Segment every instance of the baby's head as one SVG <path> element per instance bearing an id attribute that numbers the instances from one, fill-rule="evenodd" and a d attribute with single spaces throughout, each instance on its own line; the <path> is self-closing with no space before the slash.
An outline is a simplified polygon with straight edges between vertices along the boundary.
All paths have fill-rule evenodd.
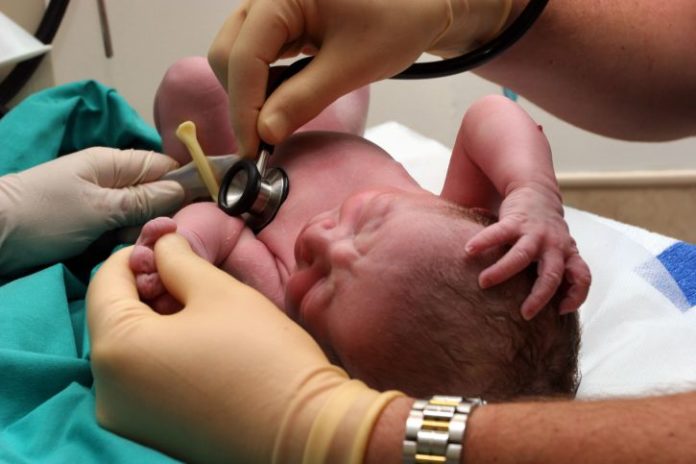
<path id="1" fill-rule="evenodd" d="M 531 269 L 498 286 L 483 291 L 477 284 L 478 274 L 502 256 L 502 248 L 473 259 L 463 251 L 466 241 L 485 226 L 487 220 L 428 193 L 416 194 L 397 191 L 369 191 L 350 197 L 339 210 L 320 215 L 308 224 L 297 240 L 296 253 L 298 268 L 288 283 L 287 306 L 292 316 L 299 320 L 318 341 L 332 360 L 341 365 L 352 375 L 379 389 L 399 389 L 416 397 L 440 392 L 500 400 L 523 396 L 572 395 L 576 390 L 579 331 L 576 314 L 560 316 L 555 308 L 549 306 L 531 321 L 522 320 L 519 309 L 531 288 L 535 275 Z"/>

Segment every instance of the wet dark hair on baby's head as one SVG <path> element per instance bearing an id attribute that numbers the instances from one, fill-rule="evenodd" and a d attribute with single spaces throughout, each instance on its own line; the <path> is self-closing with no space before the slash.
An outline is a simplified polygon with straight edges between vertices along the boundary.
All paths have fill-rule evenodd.
<path id="1" fill-rule="evenodd" d="M 577 313 L 559 315 L 557 298 L 553 298 L 532 321 L 523 320 L 520 310 L 522 303 L 529 294 L 537 276 L 536 265 L 532 265 L 506 282 L 485 290 L 479 288 L 477 282 L 479 273 L 502 257 L 508 248 L 499 248 L 472 260 L 466 266 L 457 266 L 459 272 L 443 277 L 443 281 L 451 283 L 459 282 L 460 287 L 458 293 L 468 295 L 454 306 L 470 314 L 472 327 L 478 333 L 478 343 L 466 343 L 460 355 L 469 357 L 471 361 L 470 368 L 475 377 L 482 379 L 479 395 L 491 401 L 509 400 L 514 398 L 536 396 L 574 396 L 579 383 L 578 356 L 580 344 L 580 327 Z M 492 224 L 497 218 L 484 210 L 455 208 L 454 215 L 461 215 L 484 226 Z M 466 288 L 471 286 L 473 280 L 476 286 L 467 292 Z"/>
<path id="2" fill-rule="evenodd" d="M 510 280 L 492 288 L 470 293 L 468 300 L 461 299 L 459 310 L 467 311 L 471 319 L 470 323 L 476 327 L 477 342 L 460 347 L 460 356 L 467 356 L 471 361 L 470 368 L 472 376 L 480 379 L 478 395 L 490 401 L 508 400 L 522 397 L 545 396 L 574 397 L 579 382 L 578 357 L 580 342 L 580 330 L 577 313 L 559 315 L 555 299 L 551 302 L 531 321 L 523 320 L 520 311 L 521 304 L 529 293 L 536 277 L 536 268 L 532 266 Z"/>
<path id="3" fill-rule="evenodd" d="M 378 382 L 379 388 L 398 388 L 413 396 L 427 396 L 434 392 L 481 397 L 489 401 L 500 401 L 526 397 L 574 396 L 579 379 L 577 361 L 580 339 L 580 332 L 577 314 L 559 315 L 555 302 L 551 302 L 530 322 L 522 318 L 520 308 L 531 289 L 536 277 L 536 269 L 532 266 L 504 283 L 484 290 L 478 286 L 478 276 L 481 271 L 498 260 L 506 250 L 498 249 L 473 258 L 463 253 L 438 254 L 414 266 L 403 267 L 398 278 L 402 283 L 399 300 L 403 317 L 394 322 L 394 334 L 401 334 L 401 344 L 394 339 L 391 361 L 390 378 L 387 383 Z M 486 225 L 492 221 L 489 216 L 476 211 L 467 211 L 453 206 L 442 209 L 457 220 L 473 221 Z M 423 328 L 421 332 L 413 333 L 413 326 Z"/>
<path id="4" fill-rule="evenodd" d="M 491 345 L 481 347 L 479 355 L 483 358 L 490 356 L 493 361 L 493 367 L 480 366 L 485 370 L 491 369 L 498 374 L 490 374 L 498 380 L 490 384 L 482 395 L 492 400 L 529 396 L 575 396 L 580 378 L 578 367 L 578 354 L 580 347 L 580 326 L 577 313 L 562 315 L 558 313 L 558 298 L 554 297 L 535 318 L 529 321 L 523 319 L 520 310 L 523 301 L 528 296 L 537 277 L 536 264 L 533 264 L 510 280 L 492 288 L 473 294 L 470 303 L 472 313 L 478 316 L 482 325 L 481 330 L 491 338 L 508 339 L 508 343 L 500 346 L 501 350 L 490 350 Z M 486 226 L 497 221 L 497 217 L 482 210 L 471 209 L 462 211 L 466 217 Z M 479 268 L 475 274 L 497 261 L 507 250 L 502 248 L 478 259 Z"/>

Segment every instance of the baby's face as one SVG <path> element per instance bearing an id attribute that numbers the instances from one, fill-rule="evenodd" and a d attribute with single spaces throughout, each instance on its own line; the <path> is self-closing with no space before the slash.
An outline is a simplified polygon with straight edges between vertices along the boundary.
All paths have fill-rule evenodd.
<path id="1" fill-rule="evenodd" d="M 484 226 L 467 218 L 443 213 L 454 207 L 431 193 L 408 193 L 397 190 L 372 190 L 352 195 L 338 209 L 321 214 L 310 220 L 299 235 L 295 247 L 297 268 L 288 281 L 286 293 L 286 307 L 291 317 L 300 322 L 314 337 L 332 360 L 344 366 L 348 372 L 369 382 L 382 371 L 390 368 L 389 357 L 394 355 L 394 347 L 407 346 L 411 335 L 431 330 L 437 331 L 443 319 L 432 318 L 433 327 L 415 326 L 406 312 L 421 311 L 428 308 L 414 308 L 401 298 L 406 286 L 427 285 L 428 274 L 419 282 L 403 278 L 401 270 L 418 266 L 423 262 L 466 263 L 463 244 Z"/>

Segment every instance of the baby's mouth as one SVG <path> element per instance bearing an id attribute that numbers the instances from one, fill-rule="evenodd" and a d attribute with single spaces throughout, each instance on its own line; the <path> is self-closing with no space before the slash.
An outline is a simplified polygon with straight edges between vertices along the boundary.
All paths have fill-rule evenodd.
<path id="1" fill-rule="evenodd" d="M 290 276 L 287 282 L 286 288 L 285 303 L 286 310 L 289 316 L 295 320 L 299 320 L 303 300 L 306 295 L 316 283 L 318 279 L 317 273 L 312 273 L 309 267 L 296 269 Z"/>
<path id="2" fill-rule="evenodd" d="M 326 272 L 319 265 L 312 265 L 314 266 L 297 269 L 290 277 L 287 283 L 286 290 L 286 310 L 289 316 L 298 322 L 303 323 L 311 319 L 315 318 L 324 311 L 325 307 L 329 302 L 331 291 L 330 285 L 327 281 L 328 277 Z"/>

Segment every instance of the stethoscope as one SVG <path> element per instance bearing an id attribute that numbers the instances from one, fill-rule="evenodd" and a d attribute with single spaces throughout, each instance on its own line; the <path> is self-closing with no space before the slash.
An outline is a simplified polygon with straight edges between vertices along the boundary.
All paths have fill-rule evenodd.
<path id="1" fill-rule="evenodd" d="M 241 159 L 231 166 L 222 179 L 218 195 L 218 206 L 229 215 L 242 217 L 253 232 L 258 232 L 273 220 L 287 196 L 289 189 L 289 180 L 285 171 L 280 168 L 267 169 L 268 158 L 273 154 L 274 146 L 263 142 L 259 146 L 257 162 L 247 159 Z M 417 79 L 442 77 L 464 72 L 483 64 L 507 49 L 523 36 L 541 14 L 549 0 L 531 0 L 515 21 L 493 40 L 459 57 L 439 61 L 414 64 L 390 79 Z M 293 63 L 285 69 L 281 76 L 267 91 L 268 96 L 284 81 L 303 69 L 313 58 L 307 57 Z"/>
<path id="2" fill-rule="evenodd" d="M 286 172 L 280 168 L 267 169 L 266 165 L 274 147 L 262 142 L 256 164 L 250 159 L 240 159 L 232 165 L 222 178 L 218 195 L 218 206 L 229 215 L 242 217 L 249 228 L 254 232 L 258 232 L 273 219 L 287 196 L 289 189 L 289 181 Z"/>

